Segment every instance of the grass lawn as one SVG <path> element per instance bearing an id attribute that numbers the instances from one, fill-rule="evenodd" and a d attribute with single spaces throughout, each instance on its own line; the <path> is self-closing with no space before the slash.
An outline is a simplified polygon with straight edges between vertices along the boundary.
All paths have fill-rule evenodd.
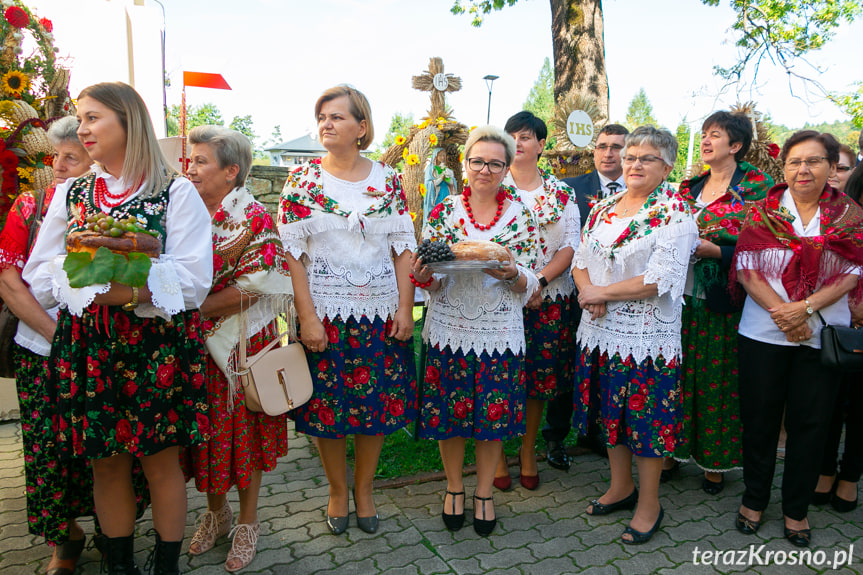
<path id="1" fill-rule="evenodd" d="M 392 434 L 385 439 L 375 479 L 390 479 L 423 473 L 443 471 L 437 441 L 415 439 L 416 426 L 413 422 L 405 428 Z M 415 356 L 418 372 L 420 368 L 422 319 L 422 307 L 414 307 L 415 328 L 414 333 Z M 520 438 L 504 441 L 504 449 L 507 457 L 515 457 L 520 443 Z M 466 444 L 465 466 L 475 464 L 474 442 L 470 440 Z M 540 433 L 537 442 L 537 452 L 545 453 L 545 441 Z M 575 445 L 577 438 L 576 433 L 570 433 L 565 441 L 566 445 Z M 349 460 L 353 459 L 353 440 L 349 438 L 347 447 Z"/>

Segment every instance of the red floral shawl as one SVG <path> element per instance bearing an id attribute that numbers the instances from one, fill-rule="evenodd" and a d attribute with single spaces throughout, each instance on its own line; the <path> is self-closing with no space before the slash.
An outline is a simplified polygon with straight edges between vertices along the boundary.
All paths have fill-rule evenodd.
<path id="1" fill-rule="evenodd" d="M 764 275 L 781 275 L 783 285 L 791 301 L 798 301 L 808 298 L 818 287 L 833 283 L 843 275 L 848 263 L 863 266 L 863 210 L 844 194 L 827 185 L 819 198 L 821 236 L 799 237 L 793 230 L 793 216 L 780 205 L 781 196 L 787 191 L 787 184 L 783 183 L 773 187 L 765 199 L 755 203 L 749 211 L 736 246 L 735 261 L 731 271 L 733 280 L 736 273 L 736 261 L 740 254 L 746 253 L 755 258 L 755 270 Z M 791 249 L 793 254 L 785 269 L 780 269 L 782 258 L 777 258 L 773 249 Z M 850 295 L 852 302 L 858 302 L 863 294 L 863 285 L 860 281 Z M 839 257 L 825 260 L 822 255 L 829 251 Z"/>

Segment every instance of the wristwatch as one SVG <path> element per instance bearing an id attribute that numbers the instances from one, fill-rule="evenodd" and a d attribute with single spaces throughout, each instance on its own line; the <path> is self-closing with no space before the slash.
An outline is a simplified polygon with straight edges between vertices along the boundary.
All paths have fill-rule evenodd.
<path id="1" fill-rule="evenodd" d="M 806 300 L 805 298 L 804 302 L 806 306 L 806 313 L 810 316 L 814 314 L 815 312 L 807 298 Z"/>
<path id="2" fill-rule="evenodd" d="M 131 311 L 138 307 L 139 288 L 132 285 L 132 297 L 131 301 L 127 303 L 122 305 L 122 309 L 125 311 Z"/>
<path id="3" fill-rule="evenodd" d="M 548 281 L 544 276 L 542 273 L 537 273 L 536 276 L 542 288 L 543 288 L 547 287 L 549 282 Z"/>

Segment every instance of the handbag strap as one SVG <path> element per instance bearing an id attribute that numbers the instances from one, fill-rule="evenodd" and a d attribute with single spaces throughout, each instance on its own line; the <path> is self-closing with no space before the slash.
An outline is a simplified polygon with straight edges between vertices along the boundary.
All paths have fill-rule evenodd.
<path id="1" fill-rule="evenodd" d="M 815 313 L 817 314 L 822 324 L 822 327 L 824 327 L 828 326 L 827 322 L 825 321 L 823 317 L 820 313 L 820 311 L 816 311 Z"/>
<path id="2" fill-rule="evenodd" d="M 241 296 L 241 309 L 239 315 L 239 319 L 240 323 L 239 328 L 240 332 L 239 337 L 239 361 L 238 366 L 240 370 L 246 371 L 253 365 L 247 363 L 247 345 L 246 310 L 242 305 L 242 294 Z M 293 319 L 293 304 L 288 311 L 288 329 L 282 332 L 267 345 L 256 354 L 258 358 L 263 357 L 264 352 L 268 351 L 281 342 L 282 338 L 292 333 Z"/>
<path id="3" fill-rule="evenodd" d="M 44 204 L 45 194 L 44 188 L 37 191 L 36 208 L 33 220 L 30 225 L 26 250 L 28 256 L 33 243 L 37 231 L 42 221 L 42 209 Z"/>

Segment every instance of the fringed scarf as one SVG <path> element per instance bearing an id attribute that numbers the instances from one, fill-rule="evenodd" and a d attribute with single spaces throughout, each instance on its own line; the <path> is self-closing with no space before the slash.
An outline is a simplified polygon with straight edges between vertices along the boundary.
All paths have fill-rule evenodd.
<path id="1" fill-rule="evenodd" d="M 784 183 L 773 187 L 765 199 L 755 203 L 750 209 L 739 237 L 731 272 L 731 279 L 736 281 L 736 260 L 743 253 L 755 260 L 754 270 L 765 276 L 781 276 L 783 285 L 791 301 L 798 301 L 808 298 L 817 288 L 836 282 L 846 271 L 848 262 L 863 267 L 863 210 L 844 194 L 826 184 L 819 199 L 821 235 L 801 238 L 793 231 L 794 216 L 781 206 L 781 199 L 788 186 Z M 859 281 L 849 295 L 852 302 L 859 302 L 863 291 L 863 284 Z M 780 268 L 784 260 L 775 249 L 787 249 L 793 252 L 790 260 L 785 268 Z M 823 258 L 825 252 L 830 252 L 839 257 Z"/>

